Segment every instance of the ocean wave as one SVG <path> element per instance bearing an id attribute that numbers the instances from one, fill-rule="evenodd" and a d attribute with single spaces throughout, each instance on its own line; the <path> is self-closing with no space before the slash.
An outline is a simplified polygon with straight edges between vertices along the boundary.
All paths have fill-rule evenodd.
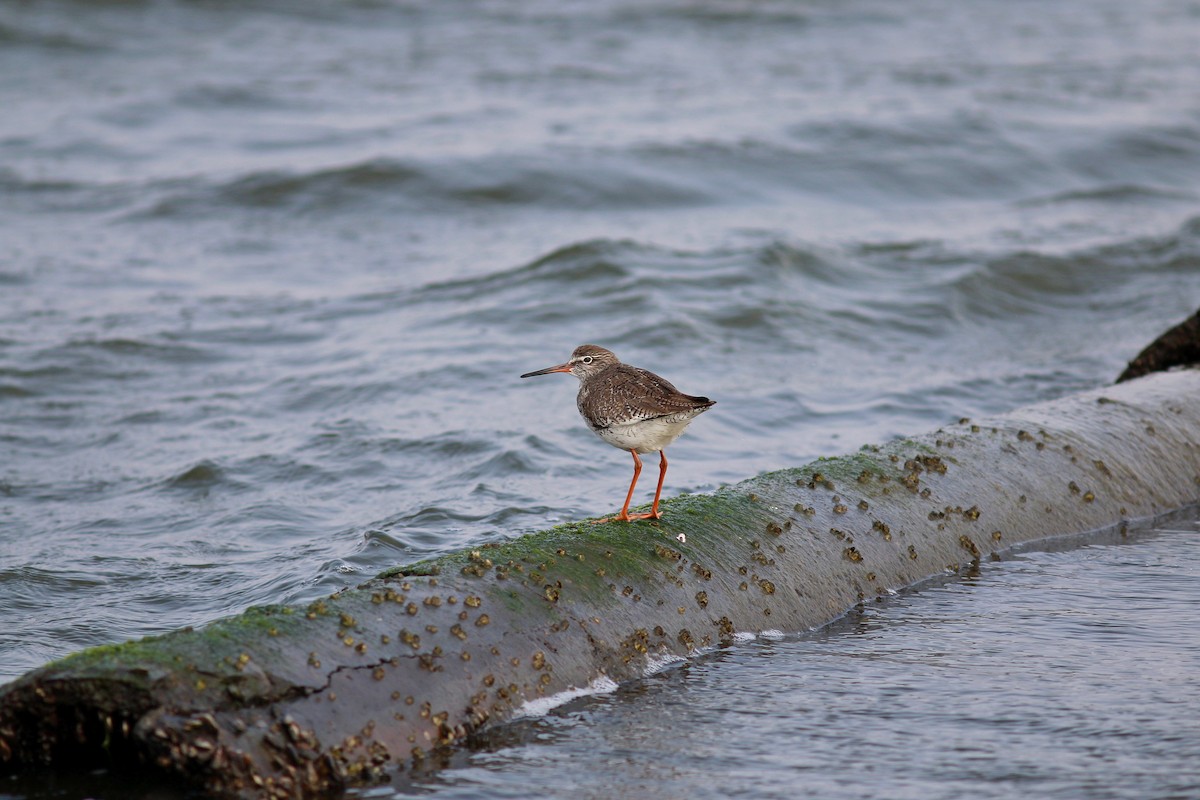
<path id="1" fill-rule="evenodd" d="M 105 44 L 93 37 L 85 37 L 80 34 L 85 28 L 74 27 L 71 32 L 38 30 L 8 24 L 0 23 L 0 46 L 5 48 L 30 47 L 65 53 L 93 54 L 111 50 L 110 46 Z"/>
<path id="2" fill-rule="evenodd" d="M 1196 192 L 1186 191 L 1176 188 L 1146 184 L 1126 183 L 1105 183 L 1090 188 L 1069 190 L 1020 201 L 1017 206 L 1034 207 L 1071 204 L 1121 205 L 1161 202 L 1193 202 L 1200 197 Z"/>
<path id="3" fill-rule="evenodd" d="M 223 484 L 235 486 L 236 482 L 230 480 L 226 471 L 217 464 L 211 461 L 206 460 L 197 463 L 165 480 L 160 484 L 164 489 L 206 492 L 210 489 Z"/>
<path id="4" fill-rule="evenodd" d="M 1149 273 L 1172 274 L 1194 273 L 1200 266 L 1200 217 L 1193 217 L 1168 233 L 1155 236 L 1139 236 L 1116 242 L 1064 253 L 1023 250 L 976 258 L 975 268 L 952 284 L 955 298 L 969 315 L 1012 320 L 1014 316 L 1051 313 L 1056 309 L 1086 305 L 1093 306 L 1107 295 L 1118 305 L 1127 300 L 1120 288 Z M 963 253 L 963 261 L 975 260 Z"/>
<path id="5" fill-rule="evenodd" d="M 408 161 L 384 157 L 303 172 L 272 170 L 247 174 L 218 182 L 206 177 L 165 181 L 145 189 L 153 200 L 129 216 L 133 219 L 181 219 L 226 214 L 231 208 L 306 214 L 330 214 L 369 206 L 376 211 L 423 213 L 463 212 L 482 207 L 528 206 L 554 210 L 590 210 L 602 208 L 678 208 L 715 202 L 714 196 L 678 176 L 658 174 L 615 160 L 575 159 L 568 154 L 526 155 L 499 154 L 487 157 L 452 161 Z"/>

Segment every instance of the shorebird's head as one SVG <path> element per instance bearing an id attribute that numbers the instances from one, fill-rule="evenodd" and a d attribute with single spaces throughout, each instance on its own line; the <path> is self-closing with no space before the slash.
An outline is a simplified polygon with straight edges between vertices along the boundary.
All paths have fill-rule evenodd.
<path id="1" fill-rule="evenodd" d="M 519 377 L 524 378 L 559 372 L 571 373 L 581 380 L 590 375 L 596 374 L 612 365 L 620 363 L 618 358 L 610 351 L 602 347 L 591 344 L 585 344 L 576 348 L 567 362 L 559 365 L 527 373 Z"/>

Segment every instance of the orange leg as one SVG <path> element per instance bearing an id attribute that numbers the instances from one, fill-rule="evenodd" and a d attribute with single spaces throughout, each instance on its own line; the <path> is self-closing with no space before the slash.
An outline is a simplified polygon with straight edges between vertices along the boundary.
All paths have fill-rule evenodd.
<path id="1" fill-rule="evenodd" d="M 596 524 L 611 521 L 631 521 L 641 519 L 661 519 L 661 513 L 657 510 L 668 464 L 665 455 L 665 450 L 660 452 L 660 474 L 653 503 L 651 512 L 630 515 L 628 510 L 634 490 L 638 481 L 642 467 L 642 463 L 636 451 L 630 450 L 634 460 L 634 474 L 623 506 L 619 514 L 613 517 L 596 520 Z"/>
<path id="2" fill-rule="evenodd" d="M 660 450 L 660 474 L 653 503 L 651 512 L 647 517 L 660 520 L 661 516 L 658 507 L 668 465 L 664 450 Z"/>

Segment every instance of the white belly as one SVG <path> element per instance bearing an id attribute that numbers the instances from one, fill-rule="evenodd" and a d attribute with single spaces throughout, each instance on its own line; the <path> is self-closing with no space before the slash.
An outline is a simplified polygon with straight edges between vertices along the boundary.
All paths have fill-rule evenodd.
<path id="1" fill-rule="evenodd" d="M 613 446 L 625 450 L 632 450 L 642 454 L 660 451 L 677 438 L 686 428 L 695 414 L 680 415 L 662 417 L 622 424 L 614 424 L 602 429 L 593 429 L 601 439 Z"/>

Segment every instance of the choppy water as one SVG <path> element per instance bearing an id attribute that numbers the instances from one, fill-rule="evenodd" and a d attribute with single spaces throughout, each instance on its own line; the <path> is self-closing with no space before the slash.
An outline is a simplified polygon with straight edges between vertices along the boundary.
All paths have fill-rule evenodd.
<path id="1" fill-rule="evenodd" d="M 0 568 L 0 680 L 82 647 L 201 623 L 258 603 L 309 599 L 404 561 L 617 508 L 628 478 L 627 458 L 596 440 L 577 419 L 568 375 L 520 382 L 519 373 L 561 361 L 574 345 L 593 340 L 717 403 L 673 448 L 667 492 L 704 491 L 754 473 L 1109 382 L 1144 343 L 1200 306 L 1200 5 L 1194 0 L 1019 2 L 528 2 L 49 2 L 0 5 Z M 716 662 L 660 680 L 715 681 Z M 1200 711 L 1195 701 L 1154 711 L 1187 720 Z M 791 656 L 781 643 L 762 668 Z M 771 685 L 758 703 L 774 708 Z"/>

